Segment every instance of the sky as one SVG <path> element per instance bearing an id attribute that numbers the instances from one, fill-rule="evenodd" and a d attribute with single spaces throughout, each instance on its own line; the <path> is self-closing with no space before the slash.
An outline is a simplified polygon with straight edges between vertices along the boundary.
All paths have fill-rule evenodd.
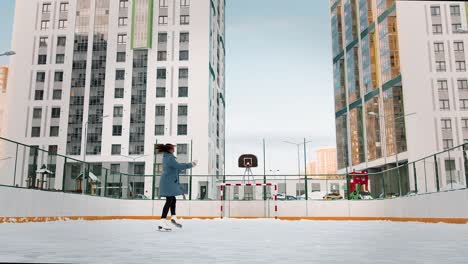
<path id="1" fill-rule="evenodd" d="M 257 155 L 260 160 L 260 168 L 253 169 L 254 174 L 263 174 L 264 166 L 267 172 L 279 170 L 281 174 L 292 174 L 298 172 L 298 160 L 297 147 L 282 141 L 302 142 L 306 139 L 311 142 L 306 145 L 307 161 L 314 158 L 314 149 L 323 146 L 335 146 L 332 57 L 331 52 L 331 36 L 328 0 L 226 0 L 226 7 L 226 174 L 242 174 L 243 170 L 237 168 L 237 159 L 241 154 L 248 153 Z M 14 0 L 0 0 L 0 53 L 10 49 L 14 9 Z M 300 168 L 304 172 L 304 159 L 303 146 L 300 146 Z M 266 162 L 263 167 L 263 140 L 265 138 Z M 8 63 L 7 58 L 0 56 L 0 65 Z"/>

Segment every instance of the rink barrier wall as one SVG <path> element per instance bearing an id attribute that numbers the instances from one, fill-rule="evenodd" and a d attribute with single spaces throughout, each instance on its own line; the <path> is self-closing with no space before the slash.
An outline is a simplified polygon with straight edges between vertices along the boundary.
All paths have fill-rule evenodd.
<path id="1" fill-rule="evenodd" d="M 457 224 L 462 223 L 468 223 L 468 189 L 451 191 L 382 200 L 372 200 L 350 201 L 346 200 L 328 201 L 317 200 L 301 201 L 277 201 L 278 208 L 278 219 L 287 220 L 321 220 L 344 221 L 384 221 L 436 223 L 440 222 Z M 119 220 L 123 219 L 146 220 L 160 219 L 159 215 L 165 202 L 164 200 L 123 200 L 57 192 L 48 192 L 36 190 L 7 187 L 0 187 L 0 223 L 15 223 L 78 220 Z M 274 218 L 274 201 L 236 201 L 226 200 L 226 218 L 255 219 L 253 218 Z M 220 219 L 219 210 L 220 201 L 198 201 L 178 200 L 177 207 L 178 217 L 185 219 Z"/>

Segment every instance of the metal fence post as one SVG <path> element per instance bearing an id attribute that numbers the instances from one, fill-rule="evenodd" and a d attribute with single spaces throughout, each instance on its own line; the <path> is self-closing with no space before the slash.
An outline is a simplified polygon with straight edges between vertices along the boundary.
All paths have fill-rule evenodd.
<path id="1" fill-rule="evenodd" d="M 107 181 L 108 171 L 109 170 L 105 169 L 105 173 L 104 186 L 104 190 L 103 188 L 104 193 L 104 197 L 107 197 Z"/>
<path id="2" fill-rule="evenodd" d="M 155 174 L 155 170 L 153 170 L 152 181 L 152 200 L 155 200 L 155 179 L 156 181 L 155 177 L 156 178 Z"/>
<path id="3" fill-rule="evenodd" d="M 439 177 L 438 164 L 436 155 L 434 155 L 435 172 L 436 178 L 436 182 L 437 192 L 441 191 L 440 190 Z"/>
<path id="4" fill-rule="evenodd" d="M 463 147 L 464 166 L 465 172 L 465 185 L 467 189 L 468 187 L 468 163 L 467 148 L 467 144 L 464 144 Z"/>
<path id="5" fill-rule="evenodd" d="M 120 190 L 119 193 L 119 199 L 122 199 L 123 188 L 121 187 L 123 187 L 122 180 L 122 173 L 118 173 L 120 174 L 119 183 Z"/>
<path id="6" fill-rule="evenodd" d="M 267 180 L 266 179 L 266 156 L 265 143 L 265 139 L 263 139 L 263 157 L 264 163 L 263 161 L 264 168 L 264 172 L 263 183 L 266 184 Z M 263 185 L 263 199 L 266 200 L 267 200 L 266 193 L 266 186 L 267 185 Z"/>
<path id="7" fill-rule="evenodd" d="M 64 163 L 62 177 L 62 192 L 65 192 L 65 181 L 66 171 L 67 159 L 65 156 L 64 161 Z"/>
<path id="8" fill-rule="evenodd" d="M 19 145 L 20 144 L 16 143 L 16 149 L 15 162 L 14 173 L 13 186 L 16 186 L 16 177 L 17 165 L 18 153 L 18 149 Z"/>
<path id="9" fill-rule="evenodd" d="M 305 179 L 305 199 L 307 202 L 308 198 L 308 185 L 307 168 L 307 162 L 306 145 L 306 140 L 304 137 L 304 165 L 305 171 L 304 170 Z"/>
<path id="10" fill-rule="evenodd" d="M 192 194 L 193 174 L 193 169 L 190 170 L 189 183 L 189 191 L 188 189 L 189 199 L 191 202 L 192 198 Z M 190 159 L 192 163 L 193 161 L 193 140 L 191 140 L 190 153 Z"/>
<path id="11" fill-rule="evenodd" d="M 416 167 L 416 163 L 413 163 L 414 180 L 415 193 L 418 193 L 418 187 L 417 178 Z"/>

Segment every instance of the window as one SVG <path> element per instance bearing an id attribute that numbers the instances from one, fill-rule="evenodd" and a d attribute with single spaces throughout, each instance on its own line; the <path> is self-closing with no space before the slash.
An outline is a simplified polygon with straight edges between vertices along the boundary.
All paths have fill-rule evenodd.
<path id="1" fill-rule="evenodd" d="M 47 154 L 52 155 L 57 155 L 58 151 L 58 146 L 56 145 L 49 145 L 48 150 L 49 153 Z"/>
<path id="2" fill-rule="evenodd" d="M 120 44 L 126 44 L 127 40 L 127 35 L 125 34 L 118 34 L 118 39 L 117 43 Z"/>
<path id="3" fill-rule="evenodd" d="M 126 52 L 117 52 L 117 62 L 125 62 L 126 60 Z"/>
<path id="4" fill-rule="evenodd" d="M 120 0 L 119 7 L 122 8 L 128 8 L 129 4 L 129 1 L 127 0 Z"/>
<path id="5" fill-rule="evenodd" d="M 111 164 L 110 169 L 110 173 L 111 175 L 115 175 L 120 173 L 120 164 Z"/>
<path id="6" fill-rule="evenodd" d="M 33 119 L 41 119 L 42 115 L 42 109 L 40 108 L 34 108 L 33 111 Z"/>
<path id="7" fill-rule="evenodd" d="M 188 114 L 188 106 L 184 105 L 179 105 L 178 108 L 178 116 L 187 116 Z"/>
<path id="8" fill-rule="evenodd" d="M 165 106 L 163 105 L 157 105 L 156 108 L 156 117 L 164 117 L 165 115 Z"/>
<path id="9" fill-rule="evenodd" d="M 49 20 L 42 20 L 41 23 L 41 30 L 47 30 L 49 27 Z"/>
<path id="10" fill-rule="evenodd" d="M 57 46 L 60 47 L 65 47 L 66 45 L 66 37 L 60 36 L 62 37 L 58 37 L 57 40 Z"/>
<path id="11" fill-rule="evenodd" d="M 158 43 L 167 43 L 167 33 L 159 33 L 158 36 Z"/>
<path id="12" fill-rule="evenodd" d="M 61 29 L 66 29 L 68 24 L 68 21 L 66 20 L 59 20 L 58 28 Z"/>
<path id="13" fill-rule="evenodd" d="M 449 100 L 445 99 L 440 99 L 439 101 L 439 105 L 441 110 L 449 110 L 450 108 Z"/>
<path id="14" fill-rule="evenodd" d="M 188 97 L 188 87 L 179 87 L 178 92 L 178 96 L 181 97 Z"/>
<path id="15" fill-rule="evenodd" d="M 452 148 L 453 148 L 453 139 L 445 139 L 443 140 L 443 144 L 444 150 L 446 150 Z"/>
<path id="16" fill-rule="evenodd" d="M 184 155 L 188 154 L 188 144 L 177 144 L 177 154 L 180 155 Z"/>
<path id="17" fill-rule="evenodd" d="M 160 61 L 166 61 L 167 57 L 167 51 L 158 51 L 157 56 L 157 60 Z"/>
<path id="18" fill-rule="evenodd" d="M 431 6 L 431 15 L 434 16 L 440 16 L 441 12 L 440 6 Z"/>
<path id="19" fill-rule="evenodd" d="M 312 183 L 312 192 L 320 192 L 321 188 L 320 183 Z"/>
<path id="20" fill-rule="evenodd" d="M 177 131 L 177 135 L 187 135 L 187 125 L 183 124 L 185 125 L 178 125 Z"/>
<path id="21" fill-rule="evenodd" d="M 188 69 L 186 68 L 180 68 L 179 71 L 179 79 L 188 79 Z"/>
<path id="22" fill-rule="evenodd" d="M 63 54 L 56 54 L 56 64 L 63 64 L 64 62 L 65 55 Z"/>
<path id="23" fill-rule="evenodd" d="M 447 80 L 439 80 L 437 81 L 438 89 L 441 90 L 448 90 L 448 84 Z"/>
<path id="24" fill-rule="evenodd" d="M 459 29 L 460 31 L 462 27 L 463 26 L 459 23 L 456 23 L 452 24 L 452 31 L 453 33 L 457 33 Z"/>
<path id="25" fill-rule="evenodd" d="M 120 155 L 121 153 L 121 145 L 119 144 L 112 144 L 111 153 L 111 155 Z"/>
<path id="26" fill-rule="evenodd" d="M 122 136 L 122 126 L 120 125 L 113 125 L 112 135 L 115 136 Z"/>
<path id="27" fill-rule="evenodd" d="M 181 2 L 181 7 L 186 7 L 190 6 L 190 0 L 181 0 L 180 4 Z"/>
<path id="28" fill-rule="evenodd" d="M 124 98 L 124 88 L 115 88 L 114 93 L 114 98 L 116 99 L 120 99 Z"/>
<path id="29" fill-rule="evenodd" d="M 438 42 L 434 43 L 434 50 L 436 53 L 439 52 L 444 52 L 444 44 L 441 42 Z"/>
<path id="30" fill-rule="evenodd" d="M 166 79 L 166 69 L 157 69 L 157 79 Z"/>
<path id="31" fill-rule="evenodd" d="M 460 16 L 461 12 L 460 14 L 460 6 L 458 5 L 451 5 L 450 8 L 450 14 L 453 16 Z"/>
<path id="32" fill-rule="evenodd" d="M 45 65 L 47 61 L 47 55 L 39 55 L 38 58 L 38 64 L 41 65 Z"/>
<path id="33" fill-rule="evenodd" d="M 466 79 L 460 79 L 456 81 L 458 82 L 457 83 L 458 89 L 468 89 L 468 80 Z"/>
<path id="34" fill-rule="evenodd" d="M 39 46 L 40 47 L 47 47 L 48 45 L 48 38 L 46 37 L 40 37 Z"/>
<path id="35" fill-rule="evenodd" d="M 463 52 L 464 50 L 464 43 L 461 41 L 455 41 L 454 44 L 454 51 L 459 52 Z"/>
<path id="36" fill-rule="evenodd" d="M 468 110 L 468 99 L 460 99 L 460 109 L 463 110 Z"/>
<path id="37" fill-rule="evenodd" d="M 181 32 L 180 35 L 180 40 L 179 38 L 180 43 L 190 42 L 189 41 L 189 33 L 185 32 Z"/>
<path id="38" fill-rule="evenodd" d="M 40 127 L 32 127 L 31 133 L 31 137 L 40 137 Z"/>
<path id="39" fill-rule="evenodd" d="M 59 135 L 59 127 L 57 126 L 51 126 L 50 128 L 50 132 L 49 136 L 52 137 L 58 137 Z"/>
<path id="40" fill-rule="evenodd" d="M 163 136 L 165 131 L 164 132 L 164 128 L 165 130 L 164 125 L 155 125 L 155 135 L 158 136 Z"/>
<path id="41" fill-rule="evenodd" d="M 168 6 L 168 0 L 159 0 L 159 7 L 162 8 L 167 8 Z"/>
<path id="42" fill-rule="evenodd" d="M 468 129 L 468 118 L 462 118 L 461 122 L 462 120 L 462 128 L 467 129 Z"/>
<path id="43" fill-rule="evenodd" d="M 179 51 L 179 60 L 181 61 L 185 61 L 189 60 L 189 51 L 187 50 L 183 50 Z"/>
<path id="44" fill-rule="evenodd" d="M 51 3 L 44 3 L 42 6 L 42 13 L 49 13 L 51 9 Z"/>
<path id="45" fill-rule="evenodd" d="M 123 117 L 123 106 L 114 106 L 113 113 L 113 117 Z"/>
<path id="46" fill-rule="evenodd" d="M 180 24 L 183 25 L 188 25 L 190 21 L 189 16 L 190 15 L 181 15 L 180 18 Z"/>
<path id="47" fill-rule="evenodd" d="M 45 80 L 45 72 L 37 72 L 36 75 L 36 82 L 38 82 L 43 83 Z"/>
<path id="48" fill-rule="evenodd" d="M 60 3 L 60 12 L 67 12 L 68 10 L 68 4 L 69 6 L 68 2 L 64 2 Z"/>
<path id="49" fill-rule="evenodd" d="M 61 109 L 57 107 L 53 107 L 55 108 L 52 108 L 51 113 L 51 118 L 60 118 L 61 114 Z"/>
<path id="50" fill-rule="evenodd" d="M 451 119 L 442 119 L 441 121 L 442 129 L 452 129 L 452 126 Z"/>
<path id="51" fill-rule="evenodd" d="M 127 26 L 128 22 L 128 18 L 126 17 L 119 17 L 118 22 L 119 27 L 126 26 Z"/>
<path id="52" fill-rule="evenodd" d="M 62 91 L 58 89 L 54 89 L 56 90 L 53 90 L 53 98 L 51 99 L 56 100 L 61 100 L 62 98 Z"/>
<path id="53" fill-rule="evenodd" d="M 456 63 L 456 69 L 458 72 L 462 72 L 466 71 L 466 62 L 464 61 L 458 61 L 454 62 Z"/>
<path id="54" fill-rule="evenodd" d="M 166 16 L 159 16 L 159 25 L 164 25 L 168 24 L 168 17 Z"/>
<path id="55" fill-rule="evenodd" d="M 42 90 L 37 90 L 35 91 L 34 100 L 39 100 L 37 101 L 42 100 L 43 100 L 44 91 Z"/>
<path id="56" fill-rule="evenodd" d="M 158 98 L 162 98 L 166 97 L 166 88 L 164 87 L 157 87 L 156 90 L 156 97 Z"/>
<path id="57" fill-rule="evenodd" d="M 435 24 L 433 25 L 432 26 L 433 30 L 433 34 L 440 34 L 444 33 L 442 31 L 442 25 L 440 24 Z"/>
<path id="58" fill-rule="evenodd" d="M 446 70 L 446 62 L 444 61 L 436 61 L 436 71 L 439 72 L 445 72 Z"/>
<path id="59" fill-rule="evenodd" d="M 116 75 L 115 80 L 125 80 L 125 70 L 116 70 Z"/>

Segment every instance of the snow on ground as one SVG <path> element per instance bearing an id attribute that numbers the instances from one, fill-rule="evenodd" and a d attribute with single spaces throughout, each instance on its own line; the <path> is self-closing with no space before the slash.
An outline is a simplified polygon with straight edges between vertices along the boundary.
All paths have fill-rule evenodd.
<path id="1" fill-rule="evenodd" d="M 256 220 L 231 220 L 192 220 L 182 221 L 185 228 L 168 233 L 156 232 L 157 221 L 101 221 L 93 222 L 79 221 L 19 224 L 0 224 L 0 262 L 51 262 L 84 263 L 259 263 L 333 263 L 468 263 L 468 225 L 374 222 L 294 221 Z"/>

